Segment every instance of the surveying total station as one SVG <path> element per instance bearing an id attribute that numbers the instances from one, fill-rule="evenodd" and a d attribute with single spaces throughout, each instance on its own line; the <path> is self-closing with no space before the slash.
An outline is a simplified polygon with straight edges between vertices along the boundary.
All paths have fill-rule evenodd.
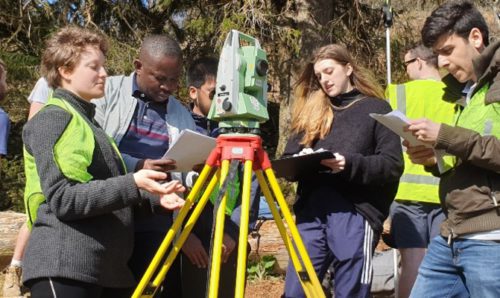
<path id="1" fill-rule="evenodd" d="M 226 206 L 230 182 L 234 177 L 240 163 L 244 164 L 241 198 L 241 214 L 237 256 L 237 265 L 235 297 L 240 298 L 244 297 L 247 256 L 247 243 L 250 207 L 250 192 L 252 173 L 255 173 L 262 191 L 266 199 L 305 293 L 307 297 L 325 297 L 322 288 L 274 174 L 267 154 L 262 147 L 262 139 L 258 136 L 260 124 L 268 119 L 266 95 L 267 89 L 267 75 L 268 65 L 265 53 L 256 39 L 233 29 L 226 38 L 219 62 L 215 95 L 209 114 L 209 118 L 218 121 L 221 133 L 217 139 L 217 144 L 209 156 L 205 165 L 178 215 L 133 294 L 133 298 L 146 297 L 153 297 L 157 291 L 208 201 L 217 184 L 219 188 L 217 198 L 214 204 L 215 221 L 211 249 L 207 297 L 212 298 L 218 297 L 218 291 Z M 191 216 L 184 221 L 192 208 Z M 284 226 L 288 225 L 291 237 Z M 164 256 L 173 242 L 172 249 Z"/>

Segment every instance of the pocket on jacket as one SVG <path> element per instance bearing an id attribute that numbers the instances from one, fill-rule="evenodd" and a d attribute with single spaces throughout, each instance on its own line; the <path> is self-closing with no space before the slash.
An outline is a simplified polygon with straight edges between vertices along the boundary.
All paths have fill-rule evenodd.
<path id="1" fill-rule="evenodd" d="M 488 212 L 496 207 L 492 198 L 490 188 L 485 186 L 480 187 L 476 186 L 471 186 L 465 189 L 451 191 L 446 199 L 446 206 L 448 210 L 448 220 L 455 224 L 460 224 L 463 220 L 480 215 L 480 214 Z"/>

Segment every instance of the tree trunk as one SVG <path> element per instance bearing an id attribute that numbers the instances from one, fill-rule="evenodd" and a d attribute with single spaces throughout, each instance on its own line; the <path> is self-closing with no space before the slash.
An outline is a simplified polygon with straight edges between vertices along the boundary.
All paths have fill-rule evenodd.
<path id="1" fill-rule="evenodd" d="M 326 0 L 319 0 L 315 1 L 303 0 L 297 0 L 295 3 L 296 9 L 289 12 L 288 17 L 293 19 L 297 25 L 297 29 L 301 30 L 301 47 L 299 55 L 300 58 L 293 58 L 288 61 L 289 75 L 284 77 L 280 82 L 280 89 L 283 100 L 280 105 L 280 117 L 279 121 L 280 133 L 277 151 L 277 155 L 281 155 L 284 149 L 290 133 L 291 115 L 291 107 L 293 104 L 293 87 L 306 62 L 310 60 L 313 52 L 316 48 L 329 42 L 327 35 L 324 29 L 333 16 L 333 6 L 336 1 Z"/>

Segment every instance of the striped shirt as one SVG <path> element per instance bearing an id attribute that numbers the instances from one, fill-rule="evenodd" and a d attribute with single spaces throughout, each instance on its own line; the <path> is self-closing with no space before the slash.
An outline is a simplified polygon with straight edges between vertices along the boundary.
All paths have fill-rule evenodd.
<path id="1" fill-rule="evenodd" d="M 134 79 L 133 96 L 138 99 L 134 113 L 126 134 L 121 141 L 119 147 L 120 152 L 136 158 L 145 159 L 160 159 L 168 149 L 169 143 L 169 136 L 166 122 L 167 112 L 167 101 L 160 103 L 148 99 L 146 95 L 139 90 Z"/>

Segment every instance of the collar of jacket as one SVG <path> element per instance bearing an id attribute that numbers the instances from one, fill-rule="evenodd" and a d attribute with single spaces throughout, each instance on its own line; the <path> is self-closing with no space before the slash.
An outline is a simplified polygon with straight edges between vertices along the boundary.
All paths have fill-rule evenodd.
<path id="1" fill-rule="evenodd" d="M 491 83 L 490 88 L 485 98 L 485 104 L 490 104 L 496 102 L 500 102 L 500 72 L 499 74 L 500 66 L 500 39 L 490 44 L 478 57 L 473 60 L 473 64 L 474 70 L 478 78 L 478 83 L 474 90 L 476 92 L 487 83 Z M 461 92 L 465 87 L 466 83 L 461 83 L 449 73 L 442 80 L 445 85 L 443 99 L 448 102 L 455 103 L 460 99 L 462 99 L 466 96 Z"/>
<path id="2" fill-rule="evenodd" d="M 496 102 L 500 102 L 500 39 L 491 43 L 488 47 L 484 49 L 480 56 L 473 60 L 474 70 L 478 78 L 478 83 L 476 87 L 475 86 L 475 91 L 481 90 L 479 89 L 487 83 L 491 83 L 490 88 L 485 98 L 485 104 L 490 104 Z"/>

